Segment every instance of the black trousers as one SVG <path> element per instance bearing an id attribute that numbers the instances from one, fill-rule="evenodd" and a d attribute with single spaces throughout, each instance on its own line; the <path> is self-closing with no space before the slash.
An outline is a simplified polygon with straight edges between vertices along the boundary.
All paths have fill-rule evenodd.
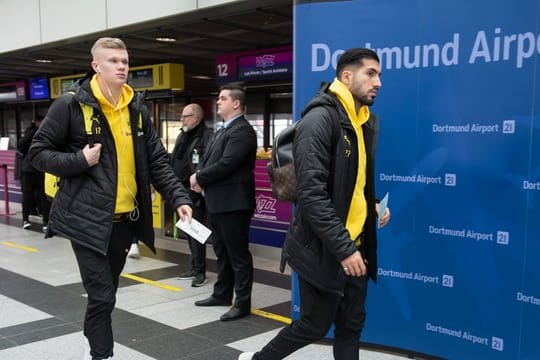
<path id="1" fill-rule="evenodd" d="M 315 287 L 303 279 L 299 277 L 300 297 L 301 301 L 300 318 L 289 326 L 281 330 L 261 351 L 257 352 L 253 359 L 260 360 L 273 360 L 282 359 L 295 351 L 324 337 L 334 322 L 335 326 L 333 349 L 334 360 L 352 360 L 359 359 L 359 341 L 365 320 L 365 305 L 368 277 L 355 277 L 347 276 L 344 298 L 334 293 L 327 292 Z"/>
<path id="2" fill-rule="evenodd" d="M 22 199 L 22 213 L 23 221 L 28 221 L 31 211 L 37 207 L 43 217 L 43 222 L 45 225 L 48 221 L 50 208 L 50 203 L 45 194 L 44 187 L 44 173 L 22 171 L 21 175 Z"/>
<path id="3" fill-rule="evenodd" d="M 107 255 L 103 255 L 72 241 L 72 245 L 78 264 L 83 284 L 88 296 L 88 300 L 84 324 L 84 334 L 88 339 L 93 359 L 105 359 L 113 355 L 113 337 L 111 319 L 111 314 L 114 308 L 116 300 L 116 293 L 119 282 L 119 276 L 125 264 L 127 254 L 134 235 L 134 225 L 130 220 L 126 221 L 113 223 Z"/>
<path id="4" fill-rule="evenodd" d="M 191 254 L 191 269 L 197 273 L 205 274 L 206 270 L 206 245 L 201 243 L 194 239 L 188 236 L 188 242 Z M 192 217 L 202 223 L 204 222 L 205 211 L 204 207 L 198 206 L 193 206 L 192 209 L 193 210 Z"/>
<path id="5" fill-rule="evenodd" d="M 244 210 L 224 213 L 213 214 L 209 214 L 209 222 L 214 234 L 214 242 L 213 246 L 217 259 L 218 276 L 214 287 L 212 297 L 231 303 L 234 290 L 236 297 L 234 305 L 244 311 L 250 311 L 251 307 L 251 293 L 253 281 L 253 263 L 252 256 L 249 250 L 249 226 L 253 210 Z"/>

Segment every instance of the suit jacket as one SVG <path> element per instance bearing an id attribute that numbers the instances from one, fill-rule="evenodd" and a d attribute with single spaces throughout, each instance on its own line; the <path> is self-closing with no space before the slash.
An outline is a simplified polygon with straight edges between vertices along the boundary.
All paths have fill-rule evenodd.
<path id="1" fill-rule="evenodd" d="M 241 116 L 235 120 L 226 128 L 216 132 L 208 147 L 197 172 L 197 181 L 204 191 L 206 205 L 208 213 L 218 213 L 242 210 L 253 210 L 255 206 L 255 192 L 254 173 L 257 145 L 256 133 L 245 117 Z"/>

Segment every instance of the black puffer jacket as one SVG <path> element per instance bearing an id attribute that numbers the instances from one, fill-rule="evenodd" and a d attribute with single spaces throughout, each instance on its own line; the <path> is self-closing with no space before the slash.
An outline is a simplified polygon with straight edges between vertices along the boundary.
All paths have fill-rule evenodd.
<path id="1" fill-rule="evenodd" d="M 293 150 L 297 180 L 297 207 L 286 238 L 283 251 L 283 259 L 304 279 L 321 289 L 343 294 L 345 275 L 340 262 L 354 253 L 357 249 L 346 228 L 345 224 L 356 181 L 358 162 L 357 136 L 345 111 L 338 99 L 325 86 L 318 95 L 313 98 L 302 113 L 303 118 L 296 128 Z M 378 131 L 378 119 L 373 113 L 363 127 L 367 156 L 365 193 L 368 204 L 368 214 L 364 229 L 365 238 L 361 250 L 368 263 L 368 273 L 375 282 L 377 271 L 376 245 L 376 221 L 374 181 L 374 160 Z"/>
<path id="2" fill-rule="evenodd" d="M 107 252 L 115 208 L 118 182 L 117 159 L 113 136 L 107 121 L 91 91 L 89 82 L 90 72 L 85 78 L 75 83 L 72 88 L 73 94 L 64 94 L 53 103 L 35 136 L 28 155 L 35 167 L 61 177 L 60 187 L 53 201 L 48 226 L 47 237 L 57 234 L 104 254 Z M 134 144 L 137 188 L 136 204 L 138 204 L 140 216 L 136 223 L 136 237 L 154 251 L 154 231 L 152 225 L 152 216 L 150 183 L 176 208 L 183 204 L 191 204 L 189 197 L 169 165 L 168 155 L 154 129 L 148 111 L 142 102 L 142 96 L 137 93 L 129 106 L 131 129 Z M 101 130 L 94 141 L 102 144 L 99 164 L 89 167 L 82 150 L 89 141 L 85 128 L 84 119 L 79 102 L 92 106 L 97 114 Z M 142 124 L 138 119 L 142 112 Z"/>

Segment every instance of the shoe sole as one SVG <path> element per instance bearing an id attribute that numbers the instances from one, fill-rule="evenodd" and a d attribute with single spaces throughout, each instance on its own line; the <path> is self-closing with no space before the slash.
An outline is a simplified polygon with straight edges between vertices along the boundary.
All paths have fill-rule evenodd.
<path id="1" fill-rule="evenodd" d="M 195 275 L 185 276 L 179 275 L 177 278 L 181 280 L 193 280 L 195 277 Z"/>
<path id="2" fill-rule="evenodd" d="M 205 285 L 208 281 L 208 279 L 204 279 L 201 283 L 197 283 L 197 284 L 192 283 L 192 285 L 190 286 L 195 287 L 201 287 Z"/>

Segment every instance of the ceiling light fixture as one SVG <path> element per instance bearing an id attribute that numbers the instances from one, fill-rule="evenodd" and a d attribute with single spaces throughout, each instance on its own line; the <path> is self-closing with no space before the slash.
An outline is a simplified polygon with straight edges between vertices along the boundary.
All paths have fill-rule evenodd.
<path id="1" fill-rule="evenodd" d="M 176 42 L 177 40 L 176 38 L 164 36 L 162 37 L 156 37 L 155 40 L 159 42 L 165 42 L 169 43 Z"/>
<path id="2" fill-rule="evenodd" d="M 203 75 L 195 75 L 191 76 L 192 79 L 207 80 L 212 80 L 213 78 L 214 77 Z"/>
<path id="3" fill-rule="evenodd" d="M 40 63 L 49 64 L 47 63 L 52 63 L 52 60 L 46 59 L 36 59 L 35 62 Z"/>

